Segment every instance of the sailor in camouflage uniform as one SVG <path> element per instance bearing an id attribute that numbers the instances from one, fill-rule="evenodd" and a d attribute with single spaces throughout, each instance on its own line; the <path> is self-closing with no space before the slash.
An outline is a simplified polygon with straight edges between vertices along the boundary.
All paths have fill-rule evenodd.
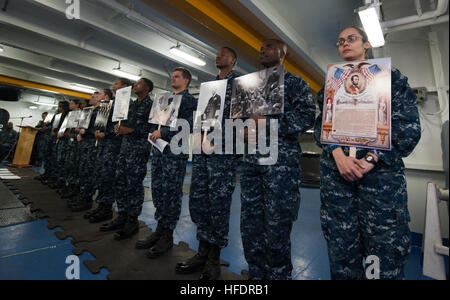
<path id="1" fill-rule="evenodd" d="M 154 234 L 143 240 L 139 240 L 135 246 L 139 249 L 149 249 L 148 258 L 157 258 L 173 247 L 173 232 L 180 217 L 183 192 L 183 184 L 186 172 L 186 166 L 189 155 L 182 153 L 178 155 L 172 153 L 171 145 L 167 145 L 163 153 L 153 146 L 151 167 L 152 177 L 152 197 L 155 208 L 156 206 L 155 218 L 158 222 L 157 228 Z M 178 120 L 186 120 L 189 124 L 191 133 L 193 122 L 193 114 L 197 106 L 197 102 L 193 96 L 189 93 L 188 88 L 192 77 L 190 72 L 183 68 L 177 68 L 173 71 L 172 78 L 172 86 L 175 90 L 174 95 L 182 95 L 178 116 Z M 172 131 L 169 126 L 163 126 L 158 130 L 159 125 L 151 124 L 151 134 L 150 139 L 154 142 L 160 138 L 170 143 L 173 137 L 181 131 L 181 127 L 175 127 L 179 130 Z"/>
<path id="2" fill-rule="evenodd" d="M 401 158 L 408 156 L 413 151 L 421 136 L 421 130 L 415 95 L 410 88 L 406 77 L 393 67 L 392 74 L 392 151 L 358 149 L 356 158 L 349 157 L 349 148 L 329 145 L 321 145 L 322 113 L 317 117 L 315 128 L 315 140 L 323 149 L 320 163 L 321 171 L 321 220 L 323 232 L 328 245 L 329 260 L 332 279 L 367 279 L 363 265 L 371 255 L 379 258 L 379 279 L 404 279 L 404 267 L 410 252 L 410 232 L 408 224 L 410 220 L 407 204 L 407 194 L 405 176 L 405 167 Z M 371 47 L 366 34 L 360 29 L 352 27 L 344 30 L 339 37 L 338 47 L 342 58 L 347 61 L 361 61 L 366 59 L 366 51 Z M 319 107 L 322 112 L 324 92 L 318 94 Z"/>
<path id="3" fill-rule="evenodd" d="M 95 193 L 96 183 L 95 172 L 95 165 L 97 149 L 95 145 L 96 144 L 95 135 L 95 130 L 94 126 L 100 102 L 99 93 L 97 92 L 92 95 L 89 103 L 93 108 L 93 109 L 89 125 L 87 129 L 81 129 L 77 137 L 77 141 L 79 142 L 79 182 L 80 188 L 79 193 L 73 201 L 72 208 L 72 212 L 79 212 L 87 210 L 92 207 L 93 197 Z"/>
<path id="4" fill-rule="evenodd" d="M 4 159 L 5 159 L 7 155 L 15 145 L 19 137 L 19 135 L 13 128 L 13 123 L 9 122 L 7 125 L 6 129 L 0 132 L 0 162 Z"/>
<path id="5" fill-rule="evenodd" d="M 263 156 L 259 153 L 246 155 L 241 180 L 241 231 L 245 257 L 249 266 L 249 278 L 253 280 L 283 280 L 290 279 L 292 270 L 291 253 L 291 241 L 290 236 L 293 223 L 297 218 L 300 205 L 300 190 L 301 176 L 300 161 L 302 154 L 301 148 L 297 138 L 313 126 L 315 114 L 315 107 L 313 98 L 307 83 L 298 76 L 285 71 L 284 78 L 284 114 L 276 116 L 253 118 L 266 120 L 266 131 L 270 132 L 269 126 L 272 119 L 278 119 L 278 158 Z M 276 40 L 267 40 L 261 48 L 260 57 L 261 64 L 267 68 L 281 65 L 287 53 L 287 47 L 284 42 Z"/>
<path id="6" fill-rule="evenodd" d="M 217 80 L 228 80 L 225 101 L 224 111 L 221 128 L 215 129 L 220 131 L 222 136 L 222 151 L 216 150 L 216 154 L 208 155 L 204 153 L 193 156 L 192 171 L 192 181 L 190 190 L 189 205 L 191 219 L 197 226 L 197 238 L 199 242 L 198 254 L 186 261 L 179 262 L 176 267 L 176 272 L 182 274 L 189 274 L 203 269 L 200 280 L 217 280 L 220 275 L 220 251 L 227 246 L 228 240 L 230 209 L 233 193 L 236 183 L 236 169 L 238 162 L 243 157 L 238 155 L 225 155 L 225 120 L 230 117 L 231 101 L 233 82 L 238 75 L 233 71 L 237 58 L 236 51 L 224 46 L 219 52 L 216 58 L 216 64 L 220 71 Z M 210 149 L 215 146 L 206 139 L 205 143 L 210 143 Z M 214 106 L 220 108 L 221 102 Z M 216 116 L 214 111 L 212 117 Z M 201 126 L 200 123 L 194 126 Z"/>
<path id="7" fill-rule="evenodd" d="M 96 131 L 96 137 L 99 141 L 98 143 L 97 164 L 96 169 L 98 188 L 99 193 L 96 199 L 98 206 L 95 210 L 88 213 L 85 217 L 88 218 L 91 223 L 96 223 L 105 221 L 111 219 L 113 214 L 112 207 L 115 200 L 115 177 L 117 160 L 119 155 L 122 141 L 122 137 L 115 134 L 114 128 L 117 122 L 112 122 L 113 110 L 112 106 L 108 119 L 105 132 Z M 100 96 L 109 102 L 113 98 L 113 94 L 119 89 L 126 88 L 132 84 L 129 80 L 120 78 L 115 81 L 113 86 L 113 90 L 106 89 L 100 91 Z"/>
<path id="8" fill-rule="evenodd" d="M 144 200 L 144 192 L 143 181 L 147 172 L 147 163 L 149 159 L 150 151 L 150 147 L 147 139 L 149 131 L 149 127 L 148 120 L 153 102 L 149 95 L 153 88 L 153 82 L 145 78 L 141 78 L 134 86 L 133 91 L 139 98 L 135 101 L 130 101 L 128 119 L 115 126 L 115 133 L 123 137 L 116 167 L 115 180 L 115 196 L 118 206 L 119 216 L 111 222 L 102 226 L 100 231 L 118 230 L 113 237 L 117 240 L 122 240 L 130 237 L 138 232 L 139 228 L 138 218 L 141 213 Z"/>

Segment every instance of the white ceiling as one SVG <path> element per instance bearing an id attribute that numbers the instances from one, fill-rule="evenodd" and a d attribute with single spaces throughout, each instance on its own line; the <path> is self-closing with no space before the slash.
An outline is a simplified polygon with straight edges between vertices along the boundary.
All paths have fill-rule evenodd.
<path id="1" fill-rule="evenodd" d="M 193 90 L 196 92 L 201 82 L 212 80 L 217 73 L 214 62 L 217 45 L 213 45 L 177 24 L 177 20 L 170 20 L 138 0 L 80 0 L 81 20 L 68 20 L 65 14 L 67 7 L 64 0 L 15 0 L 9 2 L 6 12 L 0 10 L 0 43 L 5 51 L 0 54 L 0 74 L 69 89 L 73 89 L 72 83 L 76 83 L 99 88 L 109 87 L 116 77 L 111 72 L 120 65 L 124 70 L 152 79 L 158 89 L 170 89 L 169 74 L 174 67 L 181 65 L 190 69 L 194 75 Z M 273 32 L 286 41 L 293 50 L 323 74 L 327 64 L 340 60 L 335 46 L 336 36 L 342 28 L 352 25 L 358 25 L 359 21 L 353 10 L 363 5 L 363 0 L 221 0 L 224 4 L 233 2 L 246 8 Z M 385 21 L 416 14 L 413 0 L 382 0 Z M 175 46 L 179 41 L 184 50 L 196 55 L 201 55 L 208 64 L 204 67 L 200 67 L 173 57 L 169 52 L 170 47 Z M 245 73 L 255 71 L 255 67 L 240 60 L 238 71 Z M 424 11 L 430 10 L 430 0 L 421 0 Z M 2 7 L 6 0 L 0 0 Z M 233 11 L 238 15 L 243 12 Z"/>

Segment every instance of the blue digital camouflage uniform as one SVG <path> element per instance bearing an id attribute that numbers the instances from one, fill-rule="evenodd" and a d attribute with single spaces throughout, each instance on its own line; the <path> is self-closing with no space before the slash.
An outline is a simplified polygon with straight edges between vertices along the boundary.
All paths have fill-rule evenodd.
<path id="1" fill-rule="evenodd" d="M 47 134 L 47 138 L 46 140 L 47 144 L 45 148 L 46 151 L 44 155 L 45 159 L 45 165 L 44 163 L 45 172 L 51 176 L 53 176 L 52 171 L 53 171 L 54 159 L 53 152 L 54 148 L 53 146 L 55 142 L 56 138 L 55 136 L 51 136 L 51 133 L 53 128 L 53 124 L 56 114 L 46 128 L 48 128 Z"/>
<path id="2" fill-rule="evenodd" d="M 96 187 L 95 166 L 97 150 L 96 146 L 95 131 L 94 125 L 97 114 L 99 108 L 98 107 L 93 110 L 88 128 L 89 129 L 85 129 L 85 133 L 82 138 L 79 144 L 79 176 L 80 196 L 82 197 L 91 199 L 95 193 Z"/>
<path id="3" fill-rule="evenodd" d="M 64 136 L 58 139 L 57 137 L 56 152 L 55 173 L 54 173 L 58 180 L 65 183 L 66 179 L 66 172 L 65 172 L 67 155 L 69 147 L 69 141 L 70 143 L 68 136 L 64 135 L 62 135 Z M 57 135 L 64 121 L 67 116 L 67 114 L 61 117 L 61 120 L 59 125 L 55 133 Z"/>
<path id="4" fill-rule="evenodd" d="M 76 187 L 80 186 L 79 185 L 79 170 L 78 166 L 79 160 L 79 144 L 76 137 L 75 129 L 69 129 L 73 136 L 69 138 L 66 157 L 65 158 L 65 167 L 64 165 L 65 178 L 69 185 Z"/>
<path id="5" fill-rule="evenodd" d="M 57 137 L 59 131 L 63 123 L 66 116 L 66 115 L 62 114 L 58 126 L 55 128 L 51 128 L 54 129 L 54 135 L 51 139 L 51 152 L 50 156 L 49 165 L 52 178 L 53 176 L 56 180 L 60 180 L 61 169 L 61 162 L 63 151 L 62 151 L 65 146 L 65 145 L 64 141 L 60 146 L 60 141 Z"/>
<path id="6" fill-rule="evenodd" d="M 302 154 L 297 137 L 313 126 L 315 114 L 315 104 L 307 83 L 300 77 L 285 71 L 284 115 L 268 117 L 268 124 L 270 119 L 278 119 L 279 125 L 278 136 L 278 161 L 273 165 L 259 165 L 260 154 L 246 155 L 241 180 L 241 231 L 245 257 L 249 266 L 249 278 L 255 280 L 280 280 L 291 279 L 292 266 L 291 257 L 291 245 L 290 236 L 293 222 L 297 219 L 300 203 L 300 188 L 301 178 L 300 161 Z"/>
<path id="7" fill-rule="evenodd" d="M 189 206 L 191 219 L 197 226 L 197 239 L 200 241 L 206 241 L 221 248 L 225 248 L 228 243 L 230 208 L 232 200 L 232 196 L 236 183 L 236 168 L 239 161 L 242 157 L 238 155 L 203 154 L 193 155 L 192 180 L 190 191 Z M 222 148 L 225 149 L 225 119 L 229 119 L 230 113 L 233 81 L 238 75 L 234 72 L 232 72 L 224 78 L 228 80 L 225 101 L 224 113 L 222 123 Z M 219 76 L 215 79 L 219 80 Z"/>
<path id="8" fill-rule="evenodd" d="M 189 155 L 185 154 L 176 155 L 172 153 L 169 144 L 162 153 L 154 147 L 152 153 L 153 154 L 151 167 L 152 179 L 152 196 L 153 202 L 156 208 L 155 219 L 162 224 L 164 228 L 170 229 L 174 230 L 180 216 L 183 192 L 183 184 L 186 171 L 186 166 Z M 179 111 L 178 118 L 186 120 L 189 124 L 192 132 L 193 124 L 193 113 L 196 109 L 197 105 L 196 99 L 187 90 L 179 94 L 183 95 Z M 171 139 L 181 131 L 181 128 L 177 131 L 170 131 L 170 127 L 162 126 L 161 131 L 162 139 L 170 143 Z M 152 133 L 158 129 L 158 125 L 152 124 L 150 132 Z"/>
<path id="9" fill-rule="evenodd" d="M 3 143 L 0 147 L 0 160 L 2 160 L 8 153 L 15 144 L 19 137 L 17 132 L 13 129 L 9 130 L 3 130 L 0 134 L 0 142 L 4 142 Z"/>
<path id="10" fill-rule="evenodd" d="M 143 181 L 147 172 L 147 163 L 149 159 L 150 149 L 148 141 L 149 126 L 148 121 L 153 102 L 148 95 L 147 97 L 140 101 L 130 101 L 128 120 L 122 121 L 121 125 L 133 129 L 131 134 L 123 136 L 119 155 L 116 167 L 115 180 L 115 198 L 117 202 L 119 213 L 125 213 L 129 216 L 134 217 L 138 217 L 141 213 L 144 200 L 144 192 Z"/>
<path id="11" fill-rule="evenodd" d="M 328 246 L 331 274 L 332 279 L 366 279 L 365 272 L 362 262 L 369 256 L 377 256 L 380 260 L 380 279 L 404 279 L 404 267 L 410 252 L 410 232 L 408 224 L 410 220 L 407 204 L 407 194 L 405 176 L 405 169 L 402 158 L 408 156 L 414 149 L 421 137 L 421 129 L 417 106 L 416 97 L 408 85 L 408 79 L 397 70 L 393 68 L 392 73 L 392 151 L 368 150 L 358 150 L 357 159 L 363 158 L 367 152 L 372 152 L 380 158 L 376 167 L 361 180 L 351 183 L 346 181 L 340 174 L 331 153 L 339 146 L 320 145 L 320 139 L 322 124 L 322 113 L 318 116 L 315 126 L 315 139 L 318 145 L 324 148 L 320 163 L 321 171 L 321 217 L 322 229 Z M 323 90 L 318 95 L 318 101 L 321 112 L 323 107 Z M 349 147 L 342 147 L 347 156 L 349 152 Z"/>
<path id="12" fill-rule="evenodd" d="M 102 203 L 108 205 L 112 205 L 115 200 L 114 194 L 116 166 L 121 147 L 122 137 L 115 134 L 114 129 L 116 122 L 112 122 L 113 110 L 111 110 L 105 132 L 105 138 L 100 140 L 99 140 L 97 152 L 96 173 L 99 194 L 95 201 L 98 203 Z"/>

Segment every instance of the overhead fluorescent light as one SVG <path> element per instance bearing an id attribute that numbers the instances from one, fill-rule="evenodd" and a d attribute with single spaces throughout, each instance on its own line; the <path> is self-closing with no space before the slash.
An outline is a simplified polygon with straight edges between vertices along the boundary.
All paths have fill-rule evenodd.
<path id="1" fill-rule="evenodd" d="M 4 50 L 3 46 L 0 45 L 0 53 L 4 52 Z"/>
<path id="2" fill-rule="evenodd" d="M 382 28 L 379 19 L 376 6 L 371 5 L 358 9 L 358 13 L 364 28 L 364 29 L 368 36 L 369 41 L 374 48 L 381 47 L 385 45 L 385 41 Z"/>
<path id="3" fill-rule="evenodd" d="M 117 76 L 129 79 L 134 81 L 138 81 L 141 77 L 130 73 L 122 70 L 121 71 L 120 67 L 118 68 L 114 68 L 112 71 L 113 74 Z"/>
<path id="4" fill-rule="evenodd" d="M 197 65 L 201 66 L 205 66 L 206 64 L 206 62 L 183 51 L 181 51 L 179 46 L 175 46 L 171 48 L 170 49 L 170 53 L 186 60 Z"/>
<path id="5" fill-rule="evenodd" d="M 93 93 L 98 90 L 97 89 L 93 87 L 88 86 L 80 84 L 71 84 L 72 88 L 78 91 L 88 93 Z"/>
<path id="6" fill-rule="evenodd" d="M 29 109 L 32 110 L 36 110 L 39 108 L 36 106 L 30 106 Z"/>
<path id="7" fill-rule="evenodd" d="M 31 102 L 34 104 L 45 106 L 57 107 L 60 105 L 53 103 L 49 103 L 34 101 L 36 102 Z"/>

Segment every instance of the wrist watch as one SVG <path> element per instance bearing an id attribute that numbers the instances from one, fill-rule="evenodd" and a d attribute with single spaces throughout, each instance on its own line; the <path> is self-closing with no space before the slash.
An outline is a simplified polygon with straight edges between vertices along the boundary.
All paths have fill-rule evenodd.
<path id="1" fill-rule="evenodd" d="M 374 165 L 378 164 L 377 163 L 375 159 L 374 156 L 373 156 L 369 154 L 365 156 L 365 160 L 369 163 Z"/>

